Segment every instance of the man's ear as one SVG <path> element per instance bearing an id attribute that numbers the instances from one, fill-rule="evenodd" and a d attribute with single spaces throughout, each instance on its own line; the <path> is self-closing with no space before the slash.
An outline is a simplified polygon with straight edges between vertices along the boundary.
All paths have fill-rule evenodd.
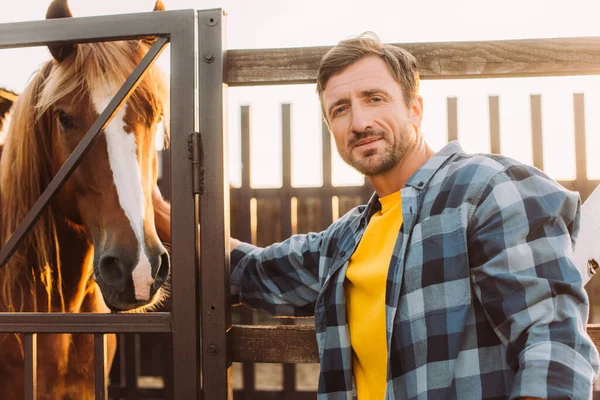
<path id="1" fill-rule="evenodd" d="M 423 100 L 420 95 L 416 95 L 413 100 L 411 105 L 409 111 L 411 122 L 416 131 L 420 129 L 423 116 Z"/>

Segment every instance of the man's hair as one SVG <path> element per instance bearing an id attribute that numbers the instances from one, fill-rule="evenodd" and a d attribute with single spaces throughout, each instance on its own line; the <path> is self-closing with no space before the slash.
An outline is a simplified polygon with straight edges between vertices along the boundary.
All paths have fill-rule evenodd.
<path id="1" fill-rule="evenodd" d="M 323 93 L 330 78 L 334 75 L 341 72 L 351 65 L 368 56 L 376 56 L 381 58 L 388 66 L 392 75 L 402 88 L 405 104 L 409 107 L 419 91 L 419 83 L 418 62 L 412 54 L 402 48 L 381 42 L 375 33 L 367 32 L 357 37 L 345 39 L 329 50 L 322 59 L 317 74 L 317 90 L 324 118 L 328 122 L 328 117 L 323 102 Z"/>

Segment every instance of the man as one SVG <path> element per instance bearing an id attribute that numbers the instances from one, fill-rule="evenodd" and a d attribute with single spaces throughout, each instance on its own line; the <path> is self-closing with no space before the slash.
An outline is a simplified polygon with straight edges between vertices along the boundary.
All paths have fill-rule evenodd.
<path id="1" fill-rule="evenodd" d="M 353 209 L 323 232 L 298 235 L 263 249 L 231 239 L 232 290 L 244 304 L 278 315 L 314 316 L 321 364 L 319 399 L 377 399 L 590 398 L 599 367 L 598 353 L 585 330 L 589 306 L 580 275 L 573 262 L 573 248 L 579 225 L 579 200 L 577 194 L 567 191 L 537 169 L 497 155 L 467 155 L 455 141 L 434 154 L 425 142 L 420 131 L 424 103 L 418 93 L 419 81 L 416 58 L 401 49 L 381 43 L 372 35 L 342 41 L 324 56 L 318 74 L 317 89 L 325 119 L 343 159 L 369 179 L 376 192 L 367 205 Z"/>
<path id="2" fill-rule="evenodd" d="M 538 170 L 497 155 L 466 155 L 455 141 L 435 153 L 427 146 L 420 131 L 424 103 L 418 93 L 417 60 L 404 50 L 380 43 L 374 36 L 365 35 L 341 42 L 325 55 L 319 68 L 317 89 L 326 123 L 334 137 L 341 157 L 369 179 L 376 193 L 367 205 L 350 211 L 323 232 L 297 236 L 262 249 L 232 240 L 232 286 L 244 304 L 278 315 L 314 315 L 321 363 L 319 398 L 398 399 L 425 398 L 431 399 L 532 398 L 591 398 L 592 384 L 598 373 L 598 353 L 585 331 L 589 303 L 571 256 L 579 224 L 579 199 Z"/>

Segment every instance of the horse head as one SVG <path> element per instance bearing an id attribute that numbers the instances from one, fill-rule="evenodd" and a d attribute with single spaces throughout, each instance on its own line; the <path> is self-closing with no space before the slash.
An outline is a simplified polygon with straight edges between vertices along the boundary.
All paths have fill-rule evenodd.
<path id="1" fill-rule="evenodd" d="M 56 196 L 52 205 L 73 228 L 79 230 L 93 248 L 93 276 L 101 291 L 105 302 L 111 310 L 124 311 L 150 305 L 158 299 L 169 274 L 169 256 L 156 231 L 152 198 L 152 193 L 157 181 L 157 160 L 156 137 L 159 125 L 167 115 L 167 89 L 159 70 L 152 66 L 133 93 L 98 136 L 87 154 Z M 24 200 L 24 207 L 29 207 L 62 165 L 148 50 L 150 44 L 144 40 L 52 45 L 48 48 L 53 58 L 45 64 L 15 104 L 12 127 L 7 140 L 4 159 L 1 178 L 5 201 L 8 196 L 4 188 L 16 188 L 22 192 L 14 194 Z M 46 14 L 47 19 L 72 17 L 66 0 L 53 0 Z M 46 232 L 36 233 L 43 241 L 53 234 L 51 224 L 46 222 Z M 155 9 L 164 9 L 159 0 Z M 23 213 L 15 204 L 16 214 Z"/>

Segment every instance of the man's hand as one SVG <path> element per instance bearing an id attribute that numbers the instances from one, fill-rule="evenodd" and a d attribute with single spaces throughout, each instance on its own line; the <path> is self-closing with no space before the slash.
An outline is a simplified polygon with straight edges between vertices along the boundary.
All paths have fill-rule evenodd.
<path id="1" fill-rule="evenodd" d="M 230 238 L 229 240 L 230 246 L 230 251 L 232 251 L 242 243 L 238 240 L 234 238 Z"/>

